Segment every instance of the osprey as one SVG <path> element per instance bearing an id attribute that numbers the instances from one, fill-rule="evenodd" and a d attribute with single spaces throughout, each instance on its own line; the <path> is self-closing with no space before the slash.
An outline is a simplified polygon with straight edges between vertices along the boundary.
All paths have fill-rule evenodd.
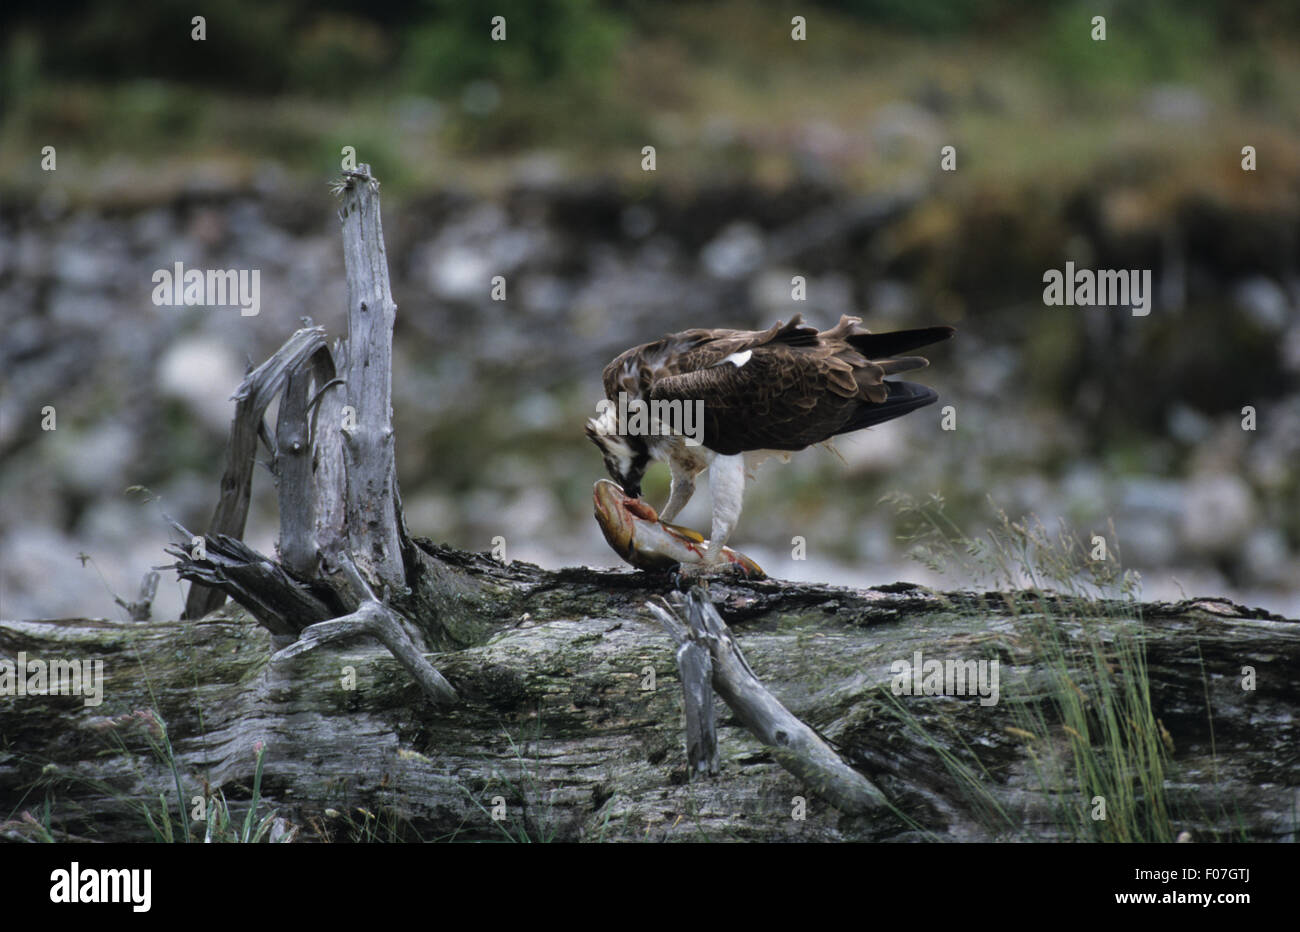
<path id="1" fill-rule="evenodd" d="M 708 468 L 713 524 L 704 563 L 717 565 L 741 512 L 745 478 L 763 459 L 776 454 L 788 461 L 790 453 L 901 416 L 938 399 L 929 387 L 885 377 L 928 366 L 926 358 L 900 354 L 950 338 L 954 329 L 942 326 L 874 334 L 858 326 L 861 318 L 842 316 L 836 327 L 818 332 L 797 315 L 766 330 L 690 329 L 625 351 L 602 371 L 606 401 L 599 415 L 587 421 L 586 432 L 602 452 L 607 471 L 629 496 L 640 497 L 640 482 L 651 459 L 666 461 L 671 470 L 671 490 L 659 519 L 671 522 L 693 495 L 696 477 Z M 649 417 L 625 417 L 629 409 Z M 702 415 L 692 427 L 692 411 Z"/>

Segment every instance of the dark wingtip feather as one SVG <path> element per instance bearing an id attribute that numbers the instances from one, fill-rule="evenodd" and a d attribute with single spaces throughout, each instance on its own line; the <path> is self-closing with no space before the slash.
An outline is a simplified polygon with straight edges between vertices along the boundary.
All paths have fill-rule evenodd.
<path id="1" fill-rule="evenodd" d="M 954 328 L 947 326 L 936 326 L 924 328 L 880 333 L 870 333 L 856 334 L 847 338 L 851 345 L 868 358 L 877 359 L 894 356 L 950 339 L 956 332 Z"/>
<path id="2" fill-rule="evenodd" d="M 886 380 L 882 384 L 888 388 L 888 398 L 880 403 L 865 403 L 859 407 L 850 420 L 838 431 L 836 435 L 847 433 L 889 421 L 935 402 L 939 396 L 931 387 L 901 380 Z"/>

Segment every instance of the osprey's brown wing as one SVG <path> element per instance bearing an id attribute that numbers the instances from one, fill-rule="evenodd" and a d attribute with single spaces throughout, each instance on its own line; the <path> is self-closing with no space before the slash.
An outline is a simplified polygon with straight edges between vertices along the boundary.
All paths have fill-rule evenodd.
<path id="1" fill-rule="evenodd" d="M 607 398 L 615 401 L 620 390 L 633 397 L 649 398 L 651 387 L 661 379 L 709 366 L 734 352 L 773 343 L 795 346 L 811 346 L 817 344 L 818 330 L 803 324 L 801 315 L 795 315 L 788 324 L 780 322 L 763 331 L 747 331 L 731 329 L 693 329 L 667 335 L 657 341 L 631 348 L 618 356 L 602 370 L 603 384 Z"/>
<path id="2" fill-rule="evenodd" d="M 657 401 L 703 402 L 704 446 L 726 455 L 757 449 L 798 450 L 840 434 L 897 417 L 936 399 L 933 390 L 907 382 L 887 382 L 885 376 L 927 366 L 922 357 L 872 358 L 882 349 L 898 352 L 949 337 L 950 327 L 872 335 L 855 329 L 858 319 L 844 317 L 836 327 L 819 333 L 796 319 L 761 332 L 736 332 L 682 346 L 668 371 L 651 379 L 648 396 Z"/>

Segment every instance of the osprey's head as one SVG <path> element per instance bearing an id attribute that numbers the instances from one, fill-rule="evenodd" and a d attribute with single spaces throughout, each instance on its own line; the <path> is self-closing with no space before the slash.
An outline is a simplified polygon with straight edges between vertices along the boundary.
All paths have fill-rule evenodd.
<path id="1" fill-rule="evenodd" d="M 587 419 L 586 434 L 601 451 L 606 469 L 610 477 L 621 486 L 625 494 L 638 499 L 641 493 L 640 484 L 650 460 L 649 448 L 643 437 L 618 433 L 617 413 L 610 405 L 598 417 Z"/>

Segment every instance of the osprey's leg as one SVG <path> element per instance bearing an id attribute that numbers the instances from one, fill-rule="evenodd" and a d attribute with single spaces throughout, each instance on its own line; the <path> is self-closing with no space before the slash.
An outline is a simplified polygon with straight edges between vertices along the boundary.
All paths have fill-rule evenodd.
<path id="1" fill-rule="evenodd" d="M 695 480 L 698 470 L 694 471 L 670 458 L 671 482 L 670 495 L 667 503 L 661 511 L 659 516 L 662 521 L 671 522 L 690 500 L 694 492 L 695 486 Z"/>
<path id="2" fill-rule="evenodd" d="M 721 553 L 738 521 L 742 508 L 745 478 L 744 454 L 728 456 L 717 456 L 711 464 L 709 478 L 712 514 L 712 523 L 709 545 L 704 555 L 704 562 L 711 565 L 722 560 Z"/>

